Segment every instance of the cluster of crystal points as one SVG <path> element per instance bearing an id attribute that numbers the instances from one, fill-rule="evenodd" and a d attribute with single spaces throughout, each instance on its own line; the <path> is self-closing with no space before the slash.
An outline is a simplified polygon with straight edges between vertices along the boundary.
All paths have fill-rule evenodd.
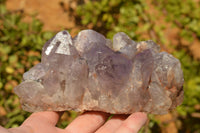
<path id="1" fill-rule="evenodd" d="M 50 40 L 45 44 L 42 50 L 42 61 L 23 75 L 24 81 L 14 89 L 15 93 L 19 96 L 24 110 L 31 112 L 48 110 L 59 111 L 70 110 L 81 111 L 89 110 L 106 112 L 116 114 L 128 114 L 140 111 L 156 114 L 164 114 L 182 103 L 183 99 L 183 74 L 179 60 L 175 58 L 171 55 L 165 52 L 160 52 L 160 47 L 152 41 L 148 41 L 136 42 L 130 39 L 125 33 L 120 32 L 113 36 L 113 42 L 102 35 L 92 30 L 83 30 L 75 37 L 73 39 L 67 31 L 62 31 L 58 33 Z"/>

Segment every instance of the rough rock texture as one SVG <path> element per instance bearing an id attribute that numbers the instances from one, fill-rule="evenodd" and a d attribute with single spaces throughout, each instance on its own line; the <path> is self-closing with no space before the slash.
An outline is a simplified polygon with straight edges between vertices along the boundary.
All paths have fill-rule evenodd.
<path id="1" fill-rule="evenodd" d="M 183 97 L 183 74 L 179 60 L 175 58 L 171 55 L 165 52 L 159 52 L 159 46 L 152 41 L 148 41 L 136 42 L 130 39 L 125 33 L 119 32 L 113 38 L 113 43 L 102 35 L 92 30 L 82 30 L 75 38 L 71 38 L 70 34 L 66 31 L 62 31 L 58 33 L 50 40 L 45 44 L 42 50 L 42 61 L 23 75 L 24 81 L 14 89 L 15 92 L 20 98 L 23 109 L 31 112 L 47 110 L 59 111 L 70 110 L 80 111 L 91 110 L 102 111 L 117 114 L 128 114 L 139 111 L 142 111 L 155 114 L 164 114 L 182 103 Z"/>

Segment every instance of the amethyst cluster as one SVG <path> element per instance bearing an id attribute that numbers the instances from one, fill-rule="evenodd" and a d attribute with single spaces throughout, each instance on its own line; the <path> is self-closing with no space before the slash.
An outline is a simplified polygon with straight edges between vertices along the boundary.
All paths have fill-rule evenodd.
<path id="1" fill-rule="evenodd" d="M 67 31 L 62 31 L 58 33 L 43 46 L 42 53 L 42 57 L 41 62 L 32 68 L 23 75 L 23 82 L 14 89 L 15 93 L 19 96 L 23 109 L 30 112 L 43 111 L 47 110 L 56 111 L 74 110 L 77 111 L 101 111 L 116 114 L 128 114 L 140 111 L 156 114 L 164 114 L 181 104 L 183 100 L 183 82 L 184 84 L 183 74 L 179 60 L 175 58 L 171 55 L 165 52 L 160 52 L 160 47 L 151 40 L 147 41 L 136 42 L 130 39 L 125 33 L 121 32 L 115 34 L 112 41 L 106 38 L 102 35 L 92 30 L 83 30 L 75 37 L 73 39 Z"/>

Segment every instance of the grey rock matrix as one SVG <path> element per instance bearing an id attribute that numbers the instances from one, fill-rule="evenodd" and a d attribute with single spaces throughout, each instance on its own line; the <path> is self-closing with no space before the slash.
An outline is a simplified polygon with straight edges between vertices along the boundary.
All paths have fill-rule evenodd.
<path id="1" fill-rule="evenodd" d="M 136 42 L 130 39 L 125 33 L 121 32 L 114 35 L 113 42 L 102 35 L 92 30 L 83 30 L 75 37 L 73 39 L 67 31 L 62 31 L 58 33 L 50 40 L 45 44 L 42 50 L 42 57 L 41 62 L 32 68 L 23 75 L 23 82 L 14 89 L 15 93 L 19 96 L 23 109 L 30 112 L 43 111 L 51 110 L 52 111 L 63 111 L 67 110 L 84 111 L 101 111 L 116 114 L 128 114 L 140 111 L 156 114 L 164 114 L 181 104 L 183 100 L 183 82 L 184 84 L 183 74 L 179 60 L 175 58 L 171 55 L 165 52 L 160 52 L 160 47 L 152 41 L 146 41 Z"/>

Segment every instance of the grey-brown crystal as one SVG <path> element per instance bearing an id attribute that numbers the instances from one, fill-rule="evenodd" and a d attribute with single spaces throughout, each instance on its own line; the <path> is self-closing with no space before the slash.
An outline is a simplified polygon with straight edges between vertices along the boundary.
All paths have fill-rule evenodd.
<path id="1" fill-rule="evenodd" d="M 183 100 L 183 74 L 179 60 L 175 58 L 171 55 L 165 52 L 160 52 L 159 46 L 152 41 L 148 41 L 136 42 L 130 39 L 125 33 L 120 32 L 113 36 L 113 42 L 102 35 L 92 30 L 83 30 L 75 37 L 73 39 L 67 31 L 62 31 L 58 33 L 50 40 L 45 44 L 42 50 L 42 57 L 41 62 L 32 68 L 23 75 L 23 82 L 14 89 L 15 93 L 19 96 L 23 109 L 30 112 L 43 111 L 49 110 L 54 111 L 62 111 L 66 110 L 85 111 L 87 110 L 100 111 L 116 114 L 128 114 L 140 111 L 156 114 L 164 114 L 181 104 Z"/>

